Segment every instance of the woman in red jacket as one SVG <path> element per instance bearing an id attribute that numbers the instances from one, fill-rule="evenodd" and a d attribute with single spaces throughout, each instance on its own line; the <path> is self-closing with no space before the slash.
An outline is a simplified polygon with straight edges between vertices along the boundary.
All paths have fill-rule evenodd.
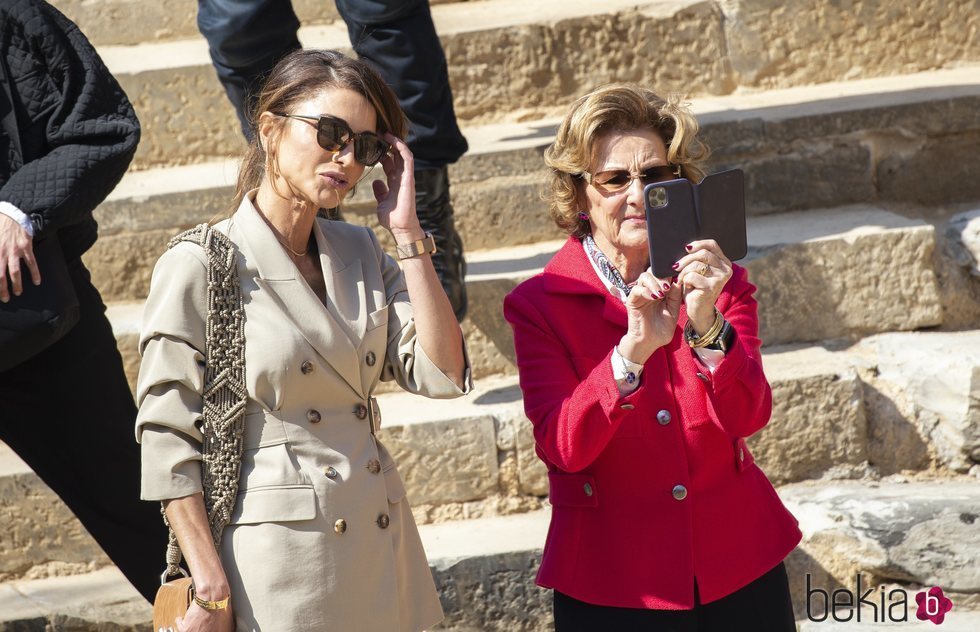
<path id="1" fill-rule="evenodd" d="M 544 158 L 551 169 L 550 213 L 571 237 L 540 274 L 517 287 L 505 300 L 504 312 L 513 329 L 526 413 L 534 426 L 538 456 L 548 465 L 552 519 L 537 582 L 554 590 L 555 630 L 716 630 L 793 631 L 794 619 L 783 559 L 801 539 L 797 524 L 749 453 L 744 440 L 767 424 L 771 411 L 771 392 L 762 368 L 756 304 L 746 271 L 730 262 L 714 240 L 694 241 L 675 266 L 676 278 L 655 278 L 650 271 L 642 188 L 648 183 L 682 177 L 698 182 L 704 175 L 699 163 L 707 154 L 690 111 L 637 86 L 611 85 L 584 96 L 572 106 Z"/>

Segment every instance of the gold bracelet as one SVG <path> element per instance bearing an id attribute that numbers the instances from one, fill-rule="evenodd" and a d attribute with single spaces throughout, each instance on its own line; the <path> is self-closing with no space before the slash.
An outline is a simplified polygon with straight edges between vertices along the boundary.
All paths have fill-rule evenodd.
<path id="1" fill-rule="evenodd" d="M 724 319 L 720 311 L 715 308 L 715 319 L 712 325 L 706 333 L 702 336 L 698 336 L 694 331 L 693 326 L 689 319 L 685 326 L 685 338 L 691 348 L 695 349 L 702 348 L 711 344 L 719 337 L 724 325 Z"/>
<path id="2" fill-rule="evenodd" d="M 195 593 L 193 599 L 195 604 L 204 609 L 210 611 L 224 610 L 228 607 L 230 600 L 230 596 L 220 600 L 204 600 Z"/>

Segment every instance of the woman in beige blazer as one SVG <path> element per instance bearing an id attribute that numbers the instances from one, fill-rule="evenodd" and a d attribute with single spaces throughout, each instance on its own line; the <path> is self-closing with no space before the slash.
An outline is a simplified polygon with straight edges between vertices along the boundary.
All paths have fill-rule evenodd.
<path id="1" fill-rule="evenodd" d="M 180 623 L 180 630 L 301 630 L 421 631 L 442 619 L 439 602 L 403 486 L 391 456 L 373 433 L 381 418 L 371 394 L 380 380 L 393 380 L 409 391 L 432 397 L 456 397 L 470 390 L 469 370 L 460 329 L 428 256 L 429 244 L 415 217 L 412 156 L 402 139 L 406 127 L 395 96 L 366 64 L 324 50 L 294 52 L 276 67 L 256 102 L 257 135 L 241 168 L 238 211 L 214 227 L 235 243 L 245 312 L 247 402 L 239 496 L 218 552 L 212 544 L 201 492 L 201 421 L 207 284 L 205 254 L 199 245 L 183 242 L 164 253 L 155 268 L 143 318 L 137 433 L 143 456 L 142 498 L 163 501 L 201 600 L 219 602 L 230 595 L 230 607 L 206 609 L 194 604 Z M 399 244 L 417 244 L 399 266 L 384 253 L 371 230 L 317 217 L 318 209 L 337 208 L 372 163 L 380 161 L 388 180 L 374 184 L 379 220 Z"/>

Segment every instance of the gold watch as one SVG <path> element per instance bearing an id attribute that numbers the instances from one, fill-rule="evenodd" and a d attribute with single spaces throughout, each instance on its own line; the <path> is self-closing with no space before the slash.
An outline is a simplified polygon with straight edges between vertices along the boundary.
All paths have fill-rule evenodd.
<path id="1" fill-rule="evenodd" d="M 437 250 L 433 237 L 430 232 L 426 232 L 424 238 L 407 244 L 396 244 L 396 252 L 399 260 L 403 260 L 413 258 L 425 254 L 435 254 Z"/>

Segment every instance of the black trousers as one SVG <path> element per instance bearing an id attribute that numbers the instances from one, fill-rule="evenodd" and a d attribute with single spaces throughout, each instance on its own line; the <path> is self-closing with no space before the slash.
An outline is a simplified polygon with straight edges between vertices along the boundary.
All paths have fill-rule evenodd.
<path id="1" fill-rule="evenodd" d="M 69 270 L 79 299 L 80 320 L 65 337 L 20 365 L 0 374 L 0 439 L 12 448 L 67 505 L 122 572 L 147 599 L 151 601 L 160 583 L 167 540 L 158 503 L 140 501 L 140 451 L 134 437 L 136 411 L 103 302 L 80 258 L 69 261 Z"/>
<path id="2" fill-rule="evenodd" d="M 732 594 L 708 604 L 701 604 L 695 587 L 696 605 L 694 609 L 681 611 L 622 608 L 595 605 L 576 600 L 554 590 L 554 615 L 556 632 L 772 632 L 795 632 L 795 623 L 785 565 L 781 563 L 766 574 Z"/>
<path id="3" fill-rule="evenodd" d="M 458 127 L 454 110 L 445 55 L 435 30 L 427 0 L 337 0 L 336 5 L 348 28 L 351 43 L 358 56 L 372 65 L 396 94 L 410 124 L 407 142 L 413 152 L 417 169 L 436 169 L 454 162 L 467 150 L 467 144 Z M 208 42 L 213 64 L 229 98 L 236 109 L 246 138 L 253 135 L 246 114 L 263 81 L 278 60 L 301 45 L 296 35 L 300 24 L 289 0 L 198 0 L 198 27 Z"/>

